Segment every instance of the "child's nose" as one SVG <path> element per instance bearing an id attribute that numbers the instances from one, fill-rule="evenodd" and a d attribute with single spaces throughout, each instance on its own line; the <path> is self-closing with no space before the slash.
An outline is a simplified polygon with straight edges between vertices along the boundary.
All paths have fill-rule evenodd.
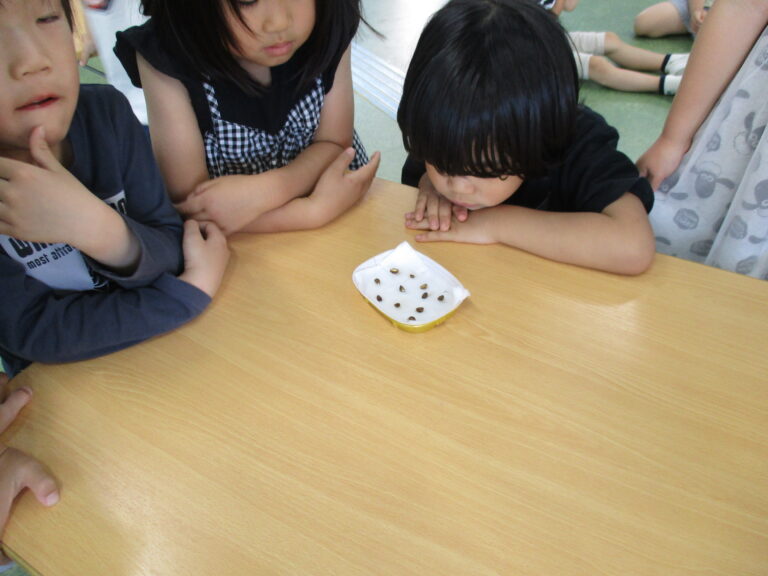
<path id="1" fill-rule="evenodd" d="M 463 176 L 453 176 L 450 180 L 450 187 L 453 192 L 459 194 L 467 194 L 472 191 L 472 187 L 471 183 L 467 177 Z"/>
<path id="2" fill-rule="evenodd" d="M 49 57 L 34 39 L 26 35 L 16 35 L 10 49 L 10 62 L 11 74 L 15 79 L 20 79 L 31 74 L 35 74 L 50 69 L 51 63 Z"/>
<path id="3" fill-rule="evenodd" d="M 292 19 L 289 3 L 285 0 L 269 0 L 266 9 L 266 13 L 263 22 L 263 26 L 264 32 L 271 33 L 281 32 L 289 27 Z"/>

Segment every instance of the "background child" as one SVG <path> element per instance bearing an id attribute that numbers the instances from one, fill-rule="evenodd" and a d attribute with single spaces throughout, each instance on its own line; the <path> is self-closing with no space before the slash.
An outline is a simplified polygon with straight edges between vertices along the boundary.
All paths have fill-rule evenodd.
<path id="1" fill-rule="evenodd" d="M 200 313 L 217 290 L 229 256 L 224 238 L 212 223 L 202 226 L 193 221 L 185 224 L 183 250 L 187 260 L 183 275 L 175 277 L 182 267 L 182 222 L 167 198 L 143 127 L 136 120 L 125 97 L 110 86 L 79 86 L 68 0 L 3 0 L 0 9 L 0 263 L 0 352 L 7 371 L 11 376 L 32 361 L 57 362 L 87 358 L 117 350 L 176 327 Z"/>
<path id="2" fill-rule="evenodd" d="M 348 174 L 347 167 L 360 168 L 368 159 L 353 130 L 353 99 L 349 46 L 361 19 L 359 0 L 241 2 L 236 0 L 143 0 L 144 11 L 152 17 L 148 23 L 119 34 L 116 52 L 135 84 L 143 85 L 147 99 L 153 147 L 171 197 L 185 216 L 216 222 L 227 234 L 238 230 L 264 232 L 320 227 L 351 207 L 367 190 L 378 166 L 378 154 L 368 166 Z"/>
<path id="3" fill-rule="evenodd" d="M 581 80 L 590 80 L 607 87 L 618 90 L 636 92 L 656 92 L 666 95 L 676 94 L 688 58 L 688 54 L 662 54 L 643 49 L 626 43 L 614 32 L 587 32 L 575 31 L 569 33 L 575 52 L 577 66 Z M 578 4 L 578 0 L 540 0 L 541 5 L 558 15 L 563 11 L 573 11 Z M 645 72 L 656 72 L 651 74 Z"/>
<path id="4" fill-rule="evenodd" d="M 36 459 L 16 449 L 0 444 L 0 537 L 3 532 L 10 515 L 13 504 L 17 496 L 25 489 L 30 489 L 41 504 L 47 507 L 53 506 L 59 499 L 59 491 L 55 480 Z M 32 396 L 31 388 L 22 387 L 5 396 L 0 406 L 0 433 L 4 432 L 14 420 L 20 411 L 30 400 Z M 0 572 L 5 572 L 15 565 L 0 551 Z M 8 377 L 0 372 L 0 390 L 4 391 L 8 383 Z"/>
<path id="5" fill-rule="evenodd" d="M 658 251 L 755 277 L 768 280 L 768 133 L 768 3 L 763 0 L 717 0 L 693 45 L 690 65 L 680 91 L 673 102 L 661 135 L 638 161 L 641 173 L 648 176 L 656 192 L 656 203 L 651 218 Z"/>
<path id="6" fill-rule="evenodd" d="M 697 34 L 707 14 L 707 9 L 712 5 L 712 0 L 667 0 L 650 6 L 637 15 L 634 22 L 634 28 L 636 36 L 645 36 L 654 38 L 682 34 Z"/>
<path id="7" fill-rule="evenodd" d="M 626 274 L 640 273 L 650 265 L 655 248 L 647 214 L 654 200 L 649 186 L 628 158 L 616 150 L 618 135 L 598 114 L 578 105 L 578 79 L 567 35 L 555 18 L 531 0 L 453 0 L 433 16 L 421 35 L 406 76 L 398 120 L 409 157 L 403 172 L 403 183 L 420 186 L 415 211 L 406 214 L 406 227 L 425 231 L 415 237 L 420 241 L 442 240 L 475 243 L 502 243 L 559 261 Z"/>
<path id="8" fill-rule="evenodd" d="M 140 13 L 140 0 L 82 0 L 83 11 L 87 27 L 83 49 L 80 58 L 80 66 L 85 66 L 91 56 L 97 53 L 99 57 L 108 83 L 126 95 L 137 118 L 144 125 L 148 124 L 146 105 L 143 91 L 133 85 L 113 51 L 116 33 L 127 28 L 143 23 L 147 18 Z"/>

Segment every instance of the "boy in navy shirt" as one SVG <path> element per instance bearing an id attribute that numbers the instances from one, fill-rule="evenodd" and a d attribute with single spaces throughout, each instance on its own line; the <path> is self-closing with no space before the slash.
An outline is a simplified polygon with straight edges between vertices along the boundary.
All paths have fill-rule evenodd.
<path id="1" fill-rule="evenodd" d="M 111 86 L 80 86 L 72 36 L 69 0 L 3 0 L 0 8 L 0 270 L 0 355 L 11 377 L 32 361 L 61 362 L 83 359 L 115 351 L 177 327 L 203 311 L 218 288 L 228 257 L 226 241 L 215 226 L 182 221 L 167 198 L 145 131 L 133 115 L 126 98 Z"/>

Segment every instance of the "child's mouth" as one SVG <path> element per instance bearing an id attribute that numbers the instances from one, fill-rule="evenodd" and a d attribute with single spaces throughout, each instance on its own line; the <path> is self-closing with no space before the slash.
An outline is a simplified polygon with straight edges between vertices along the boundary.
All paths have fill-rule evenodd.
<path id="1" fill-rule="evenodd" d="M 18 108 L 18 110 L 22 111 L 26 111 L 44 108 L 60 100 L 54 96 L 45 96 L 43 97 L 34 99 L 34 100 Z"/>

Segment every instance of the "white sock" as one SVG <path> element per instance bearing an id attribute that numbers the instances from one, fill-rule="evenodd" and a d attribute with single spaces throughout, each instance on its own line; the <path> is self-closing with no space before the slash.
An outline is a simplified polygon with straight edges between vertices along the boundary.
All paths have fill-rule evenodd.
<path id="1" fill-rule="evenodd" d="M 659 89 L 659 93 L 665 95 L 675 95 L 679 88 L 682 76 L 674 75 L 662 75 L 660 79 Z"/>
<path id="2" fill-rule="evenodd" d="M 688 61 L 689 55 L 688 53 L 683 53 L 681 54 L 667 54 L 662 65 L 662 72 L 668 74 L 677 75 L 681 75 L 685 69 Z"/>

